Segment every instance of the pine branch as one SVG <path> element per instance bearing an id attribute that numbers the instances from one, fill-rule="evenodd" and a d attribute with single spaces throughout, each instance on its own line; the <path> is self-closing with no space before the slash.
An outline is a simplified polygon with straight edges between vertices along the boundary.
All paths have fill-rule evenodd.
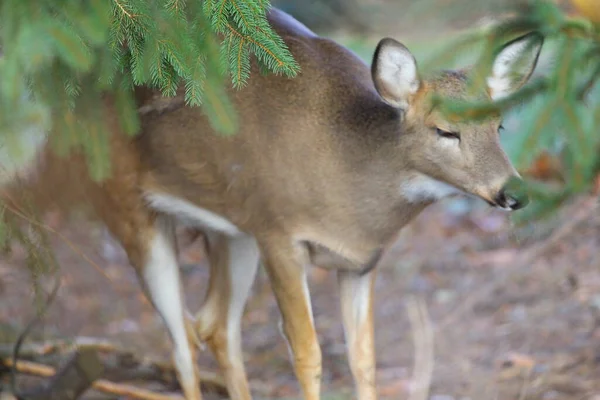
<path id="1" fill-rule="evenodd" d="M 251 59 L 255 56 L 261 70 L 294 77 L 299 68 L 284 42 L 270 27 L 266 15 L 270 6 L 268 1 L 246 0 L 208 0 L 203 2 L 179 0 L 156 1 L 138 0 L 64 0 L 59 6 L 54 2 L 37 2 L 32 9 L 31 0 L 0 3 L 0 39 L 3 45 L 3 56 L 0 66 L 0 133 L 6 143 L 15 142 L 21 132 L 36 124 L 38 129 L 54 131 L 52 144 L 65 155 L 75 146 L 83 150 L 95 179 L 103 179 L 109 175 L 106 128 L 97 107 L 107 93 L 113 93 L 124 108 L 119 110 L 120 124 L 131 135 L 139 126 L 131 97 L 133 85 L 144 85 L 159 89 L 164 96 L 174 96 L 180 87 L 185 89 L 185 101 L 188 106 L 203 106 L 213 127 L 224 134 L 237 131 L 235 112 L 227 96 L 226 86 L 243 87 L 251 76 Z"/>

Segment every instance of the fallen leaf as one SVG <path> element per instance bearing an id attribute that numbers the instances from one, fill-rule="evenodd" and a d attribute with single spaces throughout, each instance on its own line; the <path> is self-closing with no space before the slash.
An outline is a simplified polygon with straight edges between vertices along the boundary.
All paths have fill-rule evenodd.
<path id="1" fill-rule="evenodd" d="M 529 375 L 536 363 L 534 359 L 527 355 L 515 353 L 507 354 L 507 357 L 500 361 L 500 367 L 501 369 L 499 377 L 500 380 L 504 380 L 513 379 L 519 377 L 524 377 Z"/>
<path id="2" fill-rule="evenodd" d="M 400 379 L 385 385 L 381 385 L 378 391 L 380 396 L 397 396 L 401 394 L 406 394 L 410 393 L 411 384 L 410 380 Z"/>

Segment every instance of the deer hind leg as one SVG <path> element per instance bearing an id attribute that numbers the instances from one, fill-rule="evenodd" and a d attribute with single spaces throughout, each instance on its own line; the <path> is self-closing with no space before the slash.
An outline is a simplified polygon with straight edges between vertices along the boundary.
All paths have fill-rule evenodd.
<path id="1" fill-rule="evenodd" d="M 220 234 L 210 234 L 207 239 L 208 254 L 210 265 L 210 280 L 208 292 L 204 304 L 196 316 L 197 322 L 197 327 L 200 338 L 208 344 L 216 358 L 225 376 L 230 398 L 236 400 L 250 400 L 251 396 L 244 366 L 241 342 L 241 323 L 244 307 L 258 268 L 259 256 L 258 248 L 254 238 L 246 235 L 227 236 Z"/>
<path id="2" fill-rule="evenodd" d="M 189 341 L 186 319 L 187 315 L 184 304 L 175 247 L 175 239 L 172 225 L 159 217 L 156 226 L 156 230 L 149 249 L 148 258 L 140 273 L 141 280 L 154 306 L 162 317 L 173 341 L 174 348 L 173 359 L 182 388 L 187 399 L 194 400 L 201 399 L 199 384 L 195 362 L 195 353 Z"/>
<path id="3" fill-rule="evenodd" d="M 139 209 L 118 215 L 118 209 L 112 209 L 116 211 L 113 218 L 104 218 L 111 231 L 119 240 L 127 253 L 130 262 L 136 269 L 141 286 L 145 294 L 161 317 L 170 335 L 173 345 L 172 357 L 180 385 L 187 400 L 202 400 L 199 384 L 199 378 L 196 367 L 195 352 L 190 343 L 189 322 L 183 299 L 176 253 L 174 232 L 172 222 L 165 217 L 154 217 L 145 209 Z"/>
<path id="4" fill-rule="evenodd" d="M 364 275 L 351 271 L 338 270 L 338 280 L 344 329 L 347 345 L 347 353 L 359 400 L 373 400 L 377 399 L 375 376 L 375 359 L 373 317 L 373 286 L 376 274 L 374 270 Z"/>

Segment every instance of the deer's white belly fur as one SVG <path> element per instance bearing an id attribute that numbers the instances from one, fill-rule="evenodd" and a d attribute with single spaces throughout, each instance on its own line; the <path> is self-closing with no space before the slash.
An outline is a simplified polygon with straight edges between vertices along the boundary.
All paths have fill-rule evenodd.
<path id="1" fill-rule="evenodd" d="M 240 229 L 235 225 L 224 217 L 202 208 L 180 198 L 167 194 L 150 192 L 145 194 L 145 198 L 152 209 L 177 217 L 182 222 L 189 225 L 201 227 L 222 233 L 229 236 L 236 236 L 242 233 Z"/>

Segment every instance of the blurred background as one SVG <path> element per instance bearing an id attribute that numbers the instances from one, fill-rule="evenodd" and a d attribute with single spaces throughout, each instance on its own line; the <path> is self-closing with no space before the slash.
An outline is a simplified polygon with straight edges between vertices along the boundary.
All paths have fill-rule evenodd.
<path id="1" fill-rule="evenodd" d="M 600 389 L 600 217 L 597 211 L 597 193 L 592 190 L 563 198 L 546 219 L 515 222 L 507 213 L 492 209 L 478 199 L 451 199 L 432 206 L 407 227 L 379 265 L 375 304 L 375 329 L 378 367 L 377 382 L 382 399 L 409 399 L 415 383 L 414 363 L 418 359 L 419 321 L 410 321 L 410 308 L 416 300 L 426 306 L 434 334 L 433 357 L 424 361 L 432 365 L 429 399 L 433 400 L 491 399 L 506 400 L 600 400 Z M 145 357 L 168 362 L 170 343 L 161 321 L 141 293 L 133 269 L 128 266 L 123 251 L 102 228 L 84 221 L 67 222 L 61 214 L 49 213 L 43 221 L 62 234 L 49 236 L 61 269 L 62 290 L 41 324 L 30 336 L 29 341 L 86 337 L 105 339 Z M 413 52 L 419 64 L 425 65 L 467 32 L 487 27 L 493 21 L 514 14 L 513 3 L 502 0 L 396 0 L 279 0 L 271 2 L 319 33 L 344 44 L 369 63 L 376 43 L 387 35 L 404 43 Z M 244 315 L 243 340 L 248 374 L 256 399 L 298 399 L 299 391 L 289 360 L 287 347 L 278 330 L 279 312 L 262 269 Z M 335 275 L 313 266 L 310 271 L 310 285 L 316 324 L 323 353 L 323 399 L 345 399 L 353 397 L 353 385 L 346 357 Z M 11 253 L 0 258 L 0 342 L 6 348 L 36 312 L 26 249 L 15 244 Z M 194 310 L 201 305 L 209 276 L 200 240 L 181 229 L 181 263 L 188 306 Z M 521 105 L 507 113 L 501 141 L 513 159 L 523 150 L 523 139 L 536 103 Z M 557 155 L 561 149 L 553 144 L 520 166 L 521 171 L 548 183 L 565 175 Z M 544 47 L 535 75 L 542 75 L 557 63 L 553 45 Z M 474 62 L 482 47 L 475 46 L 449 62 L 440 62 L 439 67 L 454 67 Z M 202 369 L 218 371 L 208 350 L 199 355 Z M 207 399 L 224 398 L 216 386 L 207 386 Z M 560 5 L 567 15 L 577 15 L 577 10 L 568 1 Z M 116 398 L 90 392 L 85 399 Z"/>

